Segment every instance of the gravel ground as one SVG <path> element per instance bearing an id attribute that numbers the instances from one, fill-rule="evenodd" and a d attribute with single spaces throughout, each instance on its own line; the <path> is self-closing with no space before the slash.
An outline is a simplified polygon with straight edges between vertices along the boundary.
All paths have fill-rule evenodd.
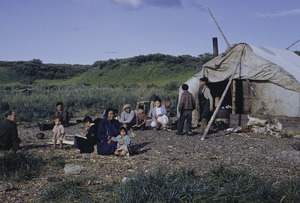
<path id="1" fill-rule="evenodd" d="M 209 135 L 205 141 L 200 141 L 200 135 L 195 133 L 194 136 L 181 135 L 176 135 L 174 129 L 170 132 L 149 130 L 145 131 L 136 131 L 136 137 L 132 138 L 132 144 L 135 154 L 129 157 L 100 156 L 95 152 L 91 154 L 81 154 L 70 146 L 65 145 L 63 150 L 57 149 L 53 151 L 51 145 L 47 144 L 51 140 L 50 131 L 45 131 L 46 138 L 39 140 L 35 136 L 39 131 L 38 127 L 23 126 L 19 125 L 19 136 L 22 140 L 22 144 L 23 150 L 36 155 L 39 155 L 46 159 L 54 155 L 65 157 L 67 163 L 71 164 L 82 165 L 83 169 L 79 175 L 66 175 L 63 169 L 58 168 L 54 168 L 48 165 L 42 166 L 38 175 L 33 180 L 25 182 L 17 183 L 0 181 L 0 196 L 1 202 L 29 202 L 36 201 L 44 188 L 49 187 L 51 183 L 47 178 L 52 177 L 64 180 L 84 175 L 95 175 L 100 179 L 96 182 L 102 186 L 111 184 L 115 181 L 119 182 L 125 177 L 130 177 L 140 171 L 149 172 L 153 171 L 160 165 L 165 166 L 172 170 L 186 166 L 194 167 L 199 174 L 203 174 L 213 167 L 223 164 L 225 167 L 237 169 L 245 169 L 275 184 L 280 181 L 291 178 L 300 177 L 300 151 L 295 150 L 292 146 L 294 144 L 299 144 L 300 140 L 295 138 L 276 138 L 271 136 L 261 135 L 253 135 L 242 133 L 239 134 L 235 133 L 227 134 L 223 131 Z M 84 126 L 80 124 L 65 128 L 66 134 L 72 134 L 84 132 Z"/>

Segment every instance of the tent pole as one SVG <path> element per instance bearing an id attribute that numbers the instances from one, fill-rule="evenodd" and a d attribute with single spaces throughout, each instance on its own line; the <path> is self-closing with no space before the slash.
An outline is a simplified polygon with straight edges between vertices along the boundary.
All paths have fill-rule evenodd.
<path id="1" fill-rule="evenodd" d="M 236 80 L 233 80 L 232 83 L 232 114 L 236 114 Z"/>
<path id="2" fill-rule="evenodd" d="M 245 44 L 243 48 L 244 49 L 242 49 L 240 57 L 236 67 L 232 74 L 228 83 L 220 99 L 219 103 L 216 108 L 206 128 L 201 138 L 202 142 L 203 141 L 208 133 L 209 130 L 215 118 L 217 113 L 220 108 L 223 101 L 230 86 L 233 80 L 233 78 L 239 66 L 241 66 L 241 59 L 245 48 Z"/>
<path id="3" fill-rule="evenodd" d="M 270 123 L 273 125 L 273 123 L 271 117 L 269 115 L 266 111 L 266 109 L 265 109 L 257 95 L 255 90 L 254 87 L 253 87 L 248 79 L 246 79 L 247 82 L 255 97 L 259 104 L 261 109 L 263 110 L 264 114 L 265 115 L 266 115 Z"/>

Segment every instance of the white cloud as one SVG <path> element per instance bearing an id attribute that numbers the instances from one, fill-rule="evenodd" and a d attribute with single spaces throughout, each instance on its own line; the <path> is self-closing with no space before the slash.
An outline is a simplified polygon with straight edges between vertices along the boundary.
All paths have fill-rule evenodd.
<path id="1" fill-rule="evenodd" d="M 291 9 L 293 10 L 288 10 L 280 11 L 275 13 L 263 14 L 257 14 L 257 16 L 262 17 L 280 17 L 285 16 L 296 15 L 300 15 L 300 9 Z"/>
<path id="2" fill-rule="evenodd" d="M 140 5 L 141 7 L 142 1 L 143 0 L 112 0 L 115 2 L 126 6 L 132 8 L 138 8 Z"/>

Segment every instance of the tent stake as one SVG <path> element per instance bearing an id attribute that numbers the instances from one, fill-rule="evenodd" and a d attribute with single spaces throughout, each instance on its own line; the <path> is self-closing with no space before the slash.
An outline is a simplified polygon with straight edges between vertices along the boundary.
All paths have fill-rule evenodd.
<path id="1" fill-rule="evenodd" d="M 266 109 L 265 109 L 257 95 L 255 90 L 254 87 L 253 87 L 248 79 L 246 79 L 247 82 L 255 97 L 259 104 L 261 109 L 263 110 L 264 114 L 265 115 L 266 115 L 270 123 L 273 125 L 273 123 L 271 117 L 269 115 L 266 111 Z"/>
<path id="2" fill-rule="evenodd" d="M 220 99 L 219 103 L 216 108 L 206 128 L 201 138 L 202 142 L 203 141 L 208 133 L 209 130 L 215 118 L 217 113 L 221 106 L 223 101 L 230 86 L 233 80 L 234 75 L 236 72 L 239 66 L 241 66 L 241 59 L 245 48 L 245 44 L 243 48 L 244 49 L 242 49 L 240 57 L 236 67 L 232 74 L 228 83 Z"/>

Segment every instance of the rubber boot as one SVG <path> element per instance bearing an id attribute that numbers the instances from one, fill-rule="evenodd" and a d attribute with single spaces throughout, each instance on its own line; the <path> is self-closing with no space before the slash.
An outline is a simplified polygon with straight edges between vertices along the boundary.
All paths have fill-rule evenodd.
<path id="1" fill-rule="evenodd" d="M 203 134 L 207 126 L 207 118 L 203 118 L 201 121 L 201 125 L 199 133 L 202 134 Z"/>

